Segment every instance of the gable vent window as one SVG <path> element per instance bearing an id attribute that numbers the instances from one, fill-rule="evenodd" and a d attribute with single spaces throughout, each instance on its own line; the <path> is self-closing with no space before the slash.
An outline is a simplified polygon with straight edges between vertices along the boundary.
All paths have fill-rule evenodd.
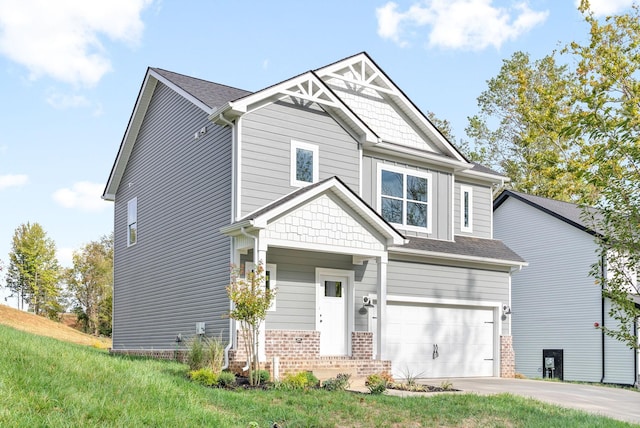
<path id="1" fill-rule="evenodd" d="M 127 245 L 130 246 L 134 245 L 137 241 L 138 232 L 137 231 L 137 198 L 133 198 L 127 202 Z"/>
<path id="2" fill-rule="evenodd" d="M 382 217 L 391 223 L 408 230 L 413 230 L 430 233 L 431 229 L 431 174 L 421 171 L 411 170 L 379 164 L 378 169 L 379 209 Z"/>
<path id="3" fill-rule="evenodd" d="M 472 224 L 473 212 L 473 188 L 469 186 L 462 185 L 460 189 L 460 193 L 461 199 L 460 203 L 461 211 L 461 231 L 470 233 L 473 232 Z"/>
<path id="4" fill-rule="evenodd" d="M 319 174 L 318 167 L 319 161 L 318 148 L 319 147 L 311 144 L 294 141 L 291 142 L 291 186 L 302 187 L 317 182 Z"/>

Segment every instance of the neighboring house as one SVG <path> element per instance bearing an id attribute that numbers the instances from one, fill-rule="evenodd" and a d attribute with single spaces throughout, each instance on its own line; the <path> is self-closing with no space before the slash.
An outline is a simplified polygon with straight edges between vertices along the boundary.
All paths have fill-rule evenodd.
<path id="1" fill-rule="evenodd" d="M 201 332 L 229 343 L 231 368 L 245 365 L 235 323 L 224 316 L 231 306 L 226 294 L 232 264 L 246 272 L 259 262 L 265 262 L 270 286 L 278 288 L 276 300 L 269 312 L 261 342 L 261 358 L 269 368 L 278 356 L 278 372 L 323 367 L 356 368 L 360 374 L 392 369 L 396 377 L 406 374 L 430 377 L 514 375 L 509 320 L 503 311 L 510 303 L 510 271 L 523 265 L 524 260 L 492 236 L 492 188 L 507 178 L 470 162 L 452 145 L 365 52 L 252 93 L 156 68 L 148 70 L 102 198 L 115 202 L 114 305 L 113 352 L 168 356 L 185 344 L 175 341 Z"/>
<path id="2" fill-rule="evenodd" d="M 583 217 L 581 208 L 577 205 L 512 191 L 504 191 L 494 201 L 494 221 L 495 237 L 500 239 L 530 263 L 528 267 L 512 276 L 512 325 L 513 345 L 516 356 L 516 371 L 528 377 L 556 377 L 566 380 L 628 384 L 636 383 L 639 370 L 638 353 L 594 327 L 594 324 L 615 327 L 616 323 L 608 314 L 612 303 L 607 299 L 603 299 L 601 287 L 590 274 L 591 266 L 598 262 L 599 254 L 594 229 Z M 549 358 L 546 369 L 544 356 Z"/>

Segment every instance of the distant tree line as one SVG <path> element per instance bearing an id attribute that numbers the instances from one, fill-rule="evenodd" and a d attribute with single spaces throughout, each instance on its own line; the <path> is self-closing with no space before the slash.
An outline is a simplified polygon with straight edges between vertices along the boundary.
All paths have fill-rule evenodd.
<path id="1" fill-rule="evenodd" d="M 13 297 L 17 297 L 19 308 L 24 310 L 26 306 L 31 313 L 59 321 L 62 314 L 69 310 L 75 313 L 85 332 L 97 335 L 111 336 L 112 322 L 113 268 L 113 234 L 88 243 L 73 253 L 73 265 L 70 269 L 61 267 L 56 257 L 56 246 L 54 241 L 49 238 L 40 224 L 27 222 L 15 229 L 7 266 L 0 268 L 1 272 L 5 274 L 5 286 Z"/>

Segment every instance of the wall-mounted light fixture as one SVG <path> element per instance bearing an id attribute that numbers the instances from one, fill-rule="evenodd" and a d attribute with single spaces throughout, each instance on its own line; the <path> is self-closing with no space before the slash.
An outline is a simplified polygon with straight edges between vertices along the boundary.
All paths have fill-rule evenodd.
<path id="1" fill-rule="evenodd" d="M 507 318 L 507 316 L 512 314 L 510 306 L 504 304 L 502 309 L 503 311 L 501 318 L 504 322 Z"/>
<path id="2" fill-rule="evenodd" d="M 373 308 L 375 306 L 374 305 L 371 298 L 367 296 L 363 296 L 363 306 L 359 309 L 359 313 L 361 314 L 365 314 L 367 313 L 369 308 Z"/>

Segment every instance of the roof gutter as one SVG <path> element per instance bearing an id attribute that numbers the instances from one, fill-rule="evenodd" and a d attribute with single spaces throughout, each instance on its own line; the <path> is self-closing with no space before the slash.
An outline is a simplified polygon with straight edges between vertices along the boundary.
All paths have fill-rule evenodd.
<path id="1" fill-rule="evenodd" d="M 604 290 L 606 282 L 606 258 L 604 254 L 601 257 L 601 330 L 601 371 L 602 375 L 600 383 L 604 383 L 606 366 L 605 361 L 605 303 Z"/>

